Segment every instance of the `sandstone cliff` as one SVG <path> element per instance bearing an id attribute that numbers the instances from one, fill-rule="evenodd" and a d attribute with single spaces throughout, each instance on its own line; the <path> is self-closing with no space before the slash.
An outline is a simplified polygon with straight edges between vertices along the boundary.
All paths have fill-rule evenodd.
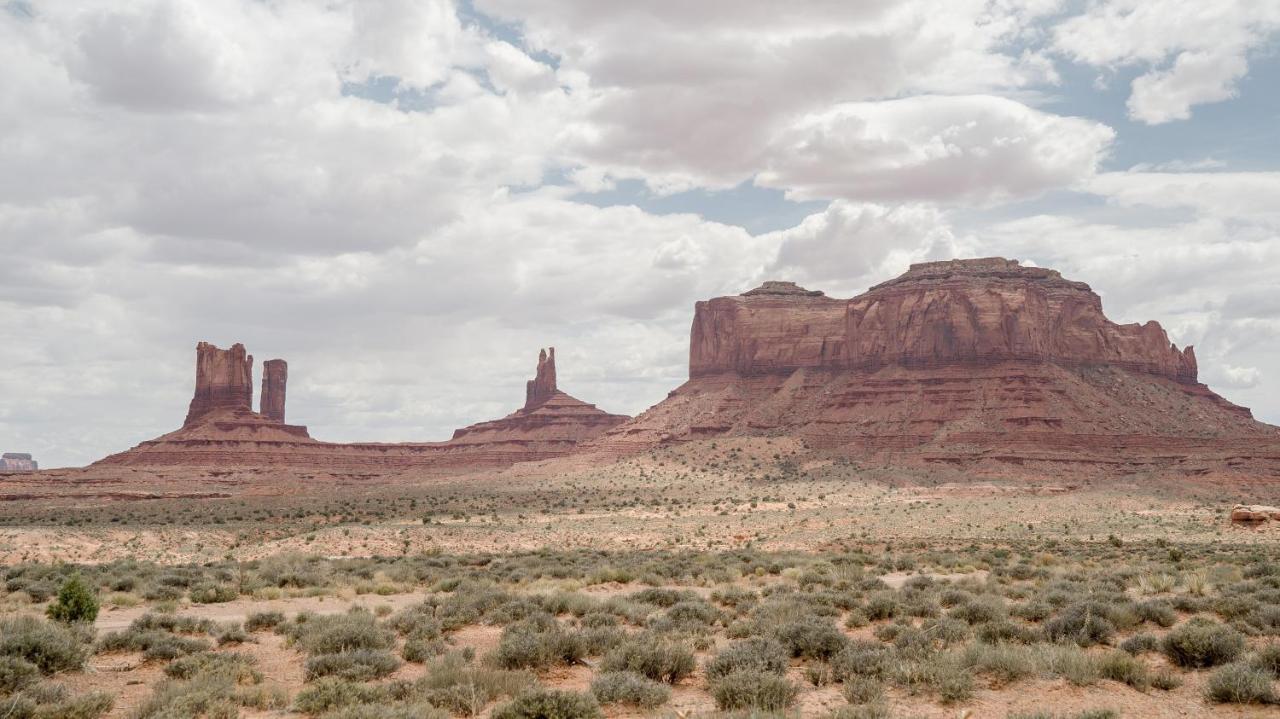
<path id="1" fill-rule="evenodd" d="M 281 423 L 285 423 L 286 401 L 286 389 L 288 373 L 287 361 L 280 359 L 273 359 L 263 362 L 262 390 L 260 399 L 261 405 L 261 414 L 269 420 Z"/>
<path id="2" fill-rule="evenodd" d="M 218 409 L 251 410 L 252 400 L 252 375 L 253 357 L 247 354 L 244 345 L 237 343 L 227 350 L 223 350 L 209 343 L 200 342 L 197 346 L 195 389 L 184 425 L 190 425 L 208 413 Z"/>
<path id="3" fill-rule="evenodd" d="M 1229 403 L 1198 382 L 1195 352 L 1174 347 L 1158 323 L 1119 325 L 1105 318 L 1100 299 L 1086 284 L 1063 279 L 1058 272 L 998 258 L 920 264 L 857 297 L 842 301 L 786 283 L 771 282 L 743 294 L 696 303 L 690 338 L 689 381 L 656 406 L 592 443 L 594 449 L 617 454 L 665 443 L 723 436 L 800 436 L 811 448 L 882 462 L 1032 466 L 1049 471 L 1078 471 L 1084 466 L 1108 474 L 1173 467 L 1193 474 L 1225 464 L 1257 462 L 1280 477 L 1280 430 L 1254 421 L 1248 410 Z"/>
<path id="4" fill-rule="evenodd" d="M 38 464 L 29 453 L 4 453 L 0 458 L 0 471 L 7 472 L 25 472 L 36 471 L 40 468 Z"/>

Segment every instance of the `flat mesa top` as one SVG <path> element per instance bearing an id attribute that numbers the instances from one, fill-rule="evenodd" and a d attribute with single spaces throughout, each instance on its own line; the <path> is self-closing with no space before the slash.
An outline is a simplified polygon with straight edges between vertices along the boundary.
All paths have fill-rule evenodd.
<path id="1" fill-rule="evenodd" d="M 743 296 L 783 296 L 816 297 L 824 296 L 825 292 L 814 290 L 808 290 L 791 281 L 766 281 L 759 287 L 742 293 Z"/>
<path id="2" fill-rule="evenodd" d="M 33 458 L 32 454 L 28 453 L 4 453 L 0 458 L 4 459 L 19 460 L 32 460 Z"/>

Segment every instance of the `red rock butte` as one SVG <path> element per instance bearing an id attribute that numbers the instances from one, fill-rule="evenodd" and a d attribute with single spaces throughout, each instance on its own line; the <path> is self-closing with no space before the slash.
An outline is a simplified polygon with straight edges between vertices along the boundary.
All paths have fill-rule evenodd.
<path id="1" fill-rule="evenodd" d="M 728 436 L 799 436 L 814 450 L 880 463 L 929 463 L 1051 473 L 1088 471 L 1113 474 L 1162 469 L 1193 474 L 1243 467 L 1280 477 L 1280 429 L 1253 420 L 1249 410 L 1233 405 L 1198 382 L 1195 352 L 1174 346 L 1158 323 L 1118 325 L 1105 318 L 1100 298 L 1084 283 L 1066 280 L 1057 272 L 997 257 L 914 264 L 908 272 L 849 300 L 835 299 L 788 282 L 770 282 L 737 296 L 697 302 L 690 335 L 689 380 L 659 404 L 590 444 L 594 450 L 616 455 L 667 443 Z"/>
<path id="2" fill-rule="evenodd" d="M 557 389 L 554 349 L 541 351 L 535 378 L 527 384 L 525 405 L 508 416 L 456 430 L 452 439 L 443 442 L 397 443 L 327 443 L 311 438 L 306 427 L 284 423 L 288 366 L 283 359 L 264 362 L 260 413 L 252 411 L 252 381 L 253 359 L 239 343 L 226 350 L 201 341 L 197 346 L 195 389 L 186 420 L 180 429 L 99 461 L 99 465 L 158 466 L 279 466 L 378 471 L 414 467 L 464 469 L 506 466 L 518 462 L 550 459 L 571 453 L 579 443 L 596 437 L 630 418 L 610 414 Z"/>

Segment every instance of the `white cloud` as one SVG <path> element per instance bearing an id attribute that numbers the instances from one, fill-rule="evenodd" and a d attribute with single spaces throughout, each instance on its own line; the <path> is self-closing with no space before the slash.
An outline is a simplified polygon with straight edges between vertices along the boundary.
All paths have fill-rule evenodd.
<path id="1" fill-rule="evenodd" d="M 1196 0 L 1103 0 L 1089 4 L 1084 11 L 1057 24 L 1054 29 L 1054 48 L 1079 62 L 1106 69 L 1135 66 L 1147 69 L 1145 73 L 1134 80 L 1128 106 L 1131 117 L 1153 125 L 1188 118 L 1194 105 L 1217 102 L 1236 96 L 1236 84 L 1248 71 L 1248 54 L 1264 45 L 1280 28 L 1280 0 L 1219 0 L 1213 3 Z"/>
<path id="2" fill-rule="evenodd" d="M 920 96 L 899 100 L 838 105 L 823 113 L 806 117 L 782 132 L 773 145 L 768 168 L 758 179 L 762 185 L 789 189 L 791 194 L 802 199 L 842 197 L 887 200 L 905 198 L 982 203 L 1035 194 L 1051 188 L 1069 186 L 1092 175 L 1115 134 L 1110 128 L 1091 121 L 1043 113 L 1011 100 L 990 96 Z"/>

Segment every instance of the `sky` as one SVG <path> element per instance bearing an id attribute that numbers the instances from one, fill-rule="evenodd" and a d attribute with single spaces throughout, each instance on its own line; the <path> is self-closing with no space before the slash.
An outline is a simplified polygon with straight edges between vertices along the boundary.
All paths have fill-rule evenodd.
<path id="1" fill-rule="evenodd" d="M 685 380 L 693 303 L 781 278 L 847 298 L 924 260 L 996 255 L 1054 268 L 1095 288 L 1115 322 L 1159 321 L 1178 345 L 1195 345 L 1203 382 L 1270 423 L 1280 418 L 1280 0 L 519 0 L 0 0 L 0 451 L 31 451 L 44 466 L 82 465 L 179 427 L 192 392 L 196 342 L 244 343 L 257 359 L 289 360 L 288 417 L 322 440 L 446 440 L 454 428 L 504 415 L 520 405 L 540 347 L 556 346 L 561 389 L 612 412 L 638 414 Z"/>

